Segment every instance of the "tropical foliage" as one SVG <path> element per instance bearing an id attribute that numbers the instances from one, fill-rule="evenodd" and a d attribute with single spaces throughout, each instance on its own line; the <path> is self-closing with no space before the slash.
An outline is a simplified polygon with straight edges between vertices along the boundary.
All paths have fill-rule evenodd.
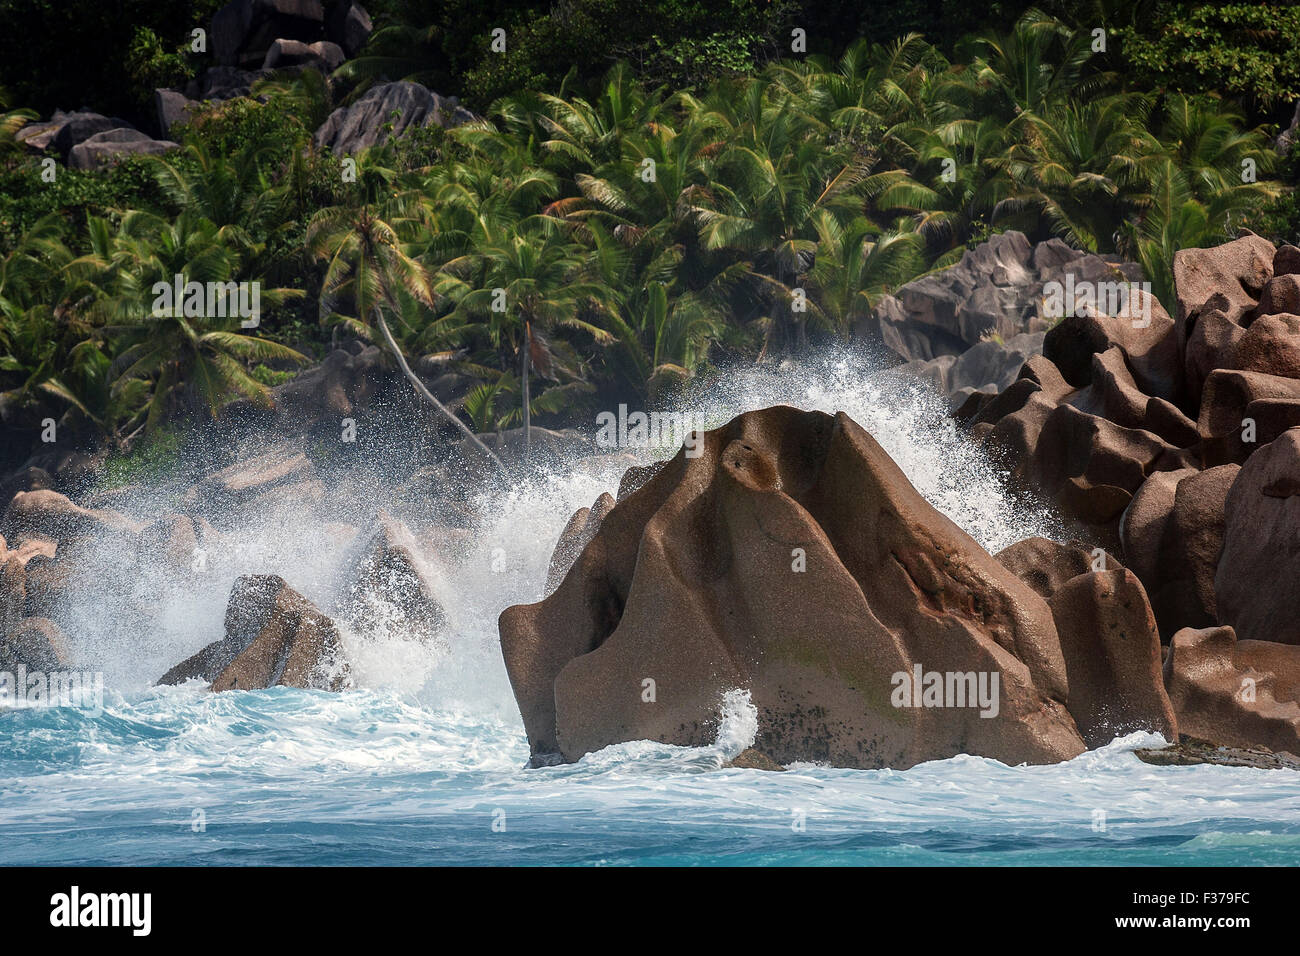
<path id="1" fill-rule="evenodd" d="M 478 122 L 375 148 L 351 165 L 311 146 L 310 133 L 332 101 L 332 89 L 313 74 L 262 85 L 263 102 L 233 101 L 196 120 L 178 153 L 132 163 L 147 176 L 119 207 L 59 205 L 21 221 L 0 248 L 0 398 L 10 422 L 55 411 L 115 441 L 181 414 L 218 414 L 232 400 L 267 401 L 267 378 L 348 335 L 387 346 L 398 366 L 455 370 L 478 380 L 463 405 L 468 423 L 481 432 L 624 400 L 661 401 L 679 384 L 717 364 L 775 360 L 814 343 L 847 339 L 880 298 L 1006 228 L 1140 261 L 1169 305 L 1171 258 L 1179 248 L 1213 244 L 1260 220 L 1284 189 L 1269 175 L 1278 162 L 1263 129 L 1250 126 L 1238 103 L 1213 95 L 1128 87 L 1084 31 L 1032 10 L 1004 31 L 967 38 L 950 55 L 913 33 L 886 44 L 855 41 L 840 55 L 775 60 L 755 75 L 724 76 L 704 89 L 647 88 L 629 63 L 616 64 L 593 89 L 525 90 L 498 98 Z M 259 330 L 150 315 L 150 286 L 180 272 L 197 279 L 260 281 L 267 309 Z M 10 159 L 5 177 L 35 176 L 32 160 Z M 6 112 L 0 134 L 23 118 Z"/>

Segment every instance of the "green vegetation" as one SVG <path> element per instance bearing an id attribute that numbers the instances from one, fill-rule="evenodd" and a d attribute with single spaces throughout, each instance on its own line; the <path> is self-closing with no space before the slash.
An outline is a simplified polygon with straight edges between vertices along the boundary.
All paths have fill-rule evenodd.
<path id="1" fill-rule="evenodd" d="M 183 4 L 168 0 L 114 0 L 110 2 L 70 2 L 66 0 L 0 0 L 0 84 L 9 88 L 19 102 L 47 116 L 56 108 L 72 110 L 87 106 L 105 113 L 137 120 L 151 108 L 154 87 L 179 79 L 202 60 L 188 55 L 192 29 L 207 25 L 212 15 L 226 0 L 192 0 Z"/>
<path id="2" fill-rule="evenodd" d="M 464 409 L 478 431 L 609 406 L 611 399 L 656 401 L 712 364 L 775 359 L 813 343 L 846 339 L 884 293 L 949 263 L 994 232 L 1011 229 L 1141 261 L 1167 306 L 1174 251 L 1219 242 L 1248 226 L 1293 240 L 1296 213 L 1265 130 L 1248 119 L 1277 74 L 1260 73 L 1225 99 L 1172 61 L 1153 59 L 1141 85 L 1095 44 L 1083 12 L 1070 25 L 1019 4 L 997 4 L 1005 30 L 935 43 L 913 33 L 883 44 L 859 38 L 840 53 L 771 59 L 791 9 L 775 2 L 742 42 L 733 30 L 744 5 L 649 4 L 646 9 L 676 11 L 659 33 L 632 19 L 623 35 L 640 43 L 590 87 L 581 78 L 612 47 L 596 43 L 629 9 L 615 0 L 574 2 L 547 15 L 580 30 L 582 50 L 544 54 L 519 36 L 547 37 L 545 19 L 520 20 L 512 57 L 489 62 L 476 47 L 446 60 L 455 29 L 486 37 L 499 11 L 466 2 L 376 4 L 382 28 L 343 73 L 448 77 L 499 93 L 477 124 L 421 132 L 358 157 L 357 176 L 309 141 L 340 93 L 315 73 L 259 84 L 257 96 L 216 106 L 181 132 L 183 151 L 41 183 L 39 162 L 3 145 L 17 114 L 0 112 L 0 399 L 9 422 L 35 422 L 50 414 L 87 435 L 122 443 L 184 416 L 218 414 L 232 400 L 258 401 L 299 362 L 349 335 L 387 347 L 398 364 L 436 364 L 477 378 Z M 255 332 L 228 320 L 154 317 L 150 288 L 179 272 L 196 281 L 260 281 L 265 314 Z M 1097 16 L 1128 16 L 1108 1 Z"/>
<path id="3" fill-rule="evenodd" d="M 167 473 L 173 469 L 184 449 L 184 436 L 179 429 L 160 429 L 138 444 L 128 453 L 118 450 L 110 452 L 105 461 L 103 477 L 104 488 L 116 488 Z"/>

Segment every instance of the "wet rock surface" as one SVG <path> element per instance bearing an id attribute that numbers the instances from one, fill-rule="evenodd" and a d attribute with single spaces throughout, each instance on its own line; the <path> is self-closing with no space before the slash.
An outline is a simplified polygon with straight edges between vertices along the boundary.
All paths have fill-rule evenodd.
<path id="1" fill-rule="evenodd" d="M 1262 747 L 1236 747 L 1222 746 L 1184 735 L 1177 744 L 1162 748 L 1143 748 L 1134 751 L 1135 755 L 1146 763 L 1158 766 L 1178 766 L 1209 765 L 1258 769 L 1283 769 L 1300 771 L 1300 758 L 1288 752 L 1274 752 Z"/>

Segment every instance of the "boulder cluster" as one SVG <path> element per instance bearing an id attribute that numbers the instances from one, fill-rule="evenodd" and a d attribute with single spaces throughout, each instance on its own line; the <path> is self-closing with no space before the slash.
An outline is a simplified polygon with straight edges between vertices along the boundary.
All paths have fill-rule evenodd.
<path id="1" fill-rule="evenodd" d="M 610 743 L 645 738 L 683 745 L 709 742 L 722 693 L 746 687 L 760 713 L 756 748 L 779 761 L 818 760 L 854 767 L 899 767 L 964 752 L 1011 761 L 1058 761 L 1135 728 L 1251 753 L 1262 747 L 1283 755 L 1269 765 L 1292 766 L 1300 749 L 1300 412 L 1300 250 L 1248 234 L 1215 248 L 1182 250 L 1175 258 L 1176 314 L 1172 316 L 1129 267 L 1007 234 L 968 254 L 959 266 L 905 287 L 877 311 L 870 333 L 951 395 L 971 436 L 1004 464 L 1016 493 L 1047 497 L 1067 522 L 1074 544 L 1030 538 L 992 557 L 926 503 L 868 435 L 849 419 L 779 408 L 749 413 L 708 434 L 703 456 L 675 458 L 653 474 L 630 470 L 618 494 L 576 514 L 555 549 L 544 601 L 508 609 L 500 619 L 502 648 L 537 762 L 572 760 Z M 893 680 L 919 692 L 925 675 L 977 675 L 998 672 L 1003 705 L 995 715 L 957 706 L 898 706 Z M 1079 292 L 1056 320 L 1041 309 L 1048 285 Z M 1042 336 L 1019 353 L 989 336 Z M 1122 308 L 1095 289 L 1106 282 L 1123 287 Z M 971 353 L 998 345 L 989 373 Z"/>
<path id="2" fill-rule="evenodd" d="M 110 158 L 131 155 L 159 155 L 178 147 L 178 143 L 165 139 L 156 139 L 137 129 L 126 120 L 85 110 L 67 112 L 58 109 L 47 121 L 26 124 L 14 137 L 29 150 L 38 153 L 56 152 L 64 165 L 71 169 L 88 170 L 97 168 Z"/>
<path id="3" fill-rule="evenodd" d="M 166 522 L 147 527 L 112 510 L 81 507 L 53 490 L 19 491 L 10 501 L 0 520 L 0 670 L 12 671 L 19 666 L 42 671 L 67 669 L 73 661 L 67 639 L 55 620 L 77 564 L 84 562 L 90 550 L 102 547 L 116 548 L 124 558 L 145 544 L 165 550 L 174 545 L 181 529 L 168 527 Z"/>
<path id="4" fill-rule="evenodd" d="M 1008 230 L 964 253 L 954 266 L 902 285 L 893 295 L 885 295 L 855 330 L 855 338 L 881 348 L 887 357 L 904 363 L 897 369 L 932 383 L 957 407 L 975 393 L 995 394 L 1013 383 L 1026 359 L 1042 352 L 1045 335 L 1055 319 L 1043 291 L 1054 283 L 1129 282 L 1142 279 L 1142 267 L 1113 256 L 1101 256 L 1076 250 L 1056 238 L 1032 245 L 1023 233 Z"/>
<path id="5" fill-rule="evenodd" d="M 287 505 L 310 508 L 327 500 L 327 488 L 309 458 L 291 448 L 278 448 L 213 472 L 173 498 L 183 510 L 142 521 L 106 505 L 85 508 L 50 488 L 16 492 L 0 517 L 0 669 L 67 670 L 81 663 L 59 623 L 81 588 L 111 554 L 114 573 L 129 574 L 148 567 L 183 585 L 211 575 L 227 575 L 238 545 L 218 524 L 241 515 L 261 513 Z M 446 617 L 427 576 L 416 536 L 398 520 L 380 510 L 370 531 L 336 522 L 327 527 L 333 539 L 346 547 L 337 578 L 337 597 L 328 615 L 275 574 L 235 576 L 226 607 L 224 636 L 166 672 L 159 683 L 179 683 L 199 678 L 214 691 L 278 686 L 338 690 L 349 685 L 349 664 L 336 619 L 363 636 L 382 630 L 387 636 L 424 642 L 440 641 Z"/>
<path id="6" fill-rule="evenodd" d="M 1046 333 L 1042 355 L 1025 362 L 1018 379 L 995 396 L 972 396 L 958 413 L 976 438 L 1004 460 L 1015 482 L 1051 498 L 1085 538 L 1110 548 L 1143 583 L 1167 648 L 1166 683 L 1186 733 L 1231 745 L 1263 744 L 1295 751 L 1300 727 L 1300 671 L 1292 650 L 1300 641 L 1300 478 L 1300 250 L 1248 234 L 1215 248 L 1181 250 L 1175 257 L 1176 312 L 1172 317 L 1154 298 L 1145 301 L 1142 321 L 1081 306 Z"/>
<path id="7" fill-rule="evenodd" d="M 325 6 L 320 0 L 232 0 L 216 12 L 206 33 L 211 64 L 183 87 L 155 90 L 156 138 L 126 120 L 89 111 L 55 112 L 48 120 L 27 124 L 15 137 L 31 151 L 57 153 L 65 166 L 88 171 L 124 155 L 159 155 L 179 146 L 170 137 L 174 127 L 186 123 L 210 104 L 250 95 L 255 82 L 275 74 L 293 74 L 310 68 L 328 76 L 361 51 L 373 29 L 370 13 L 356 0 L 338 0 Z M 445 128 L 474 119 L 455 97 L 442 97 L 415 82 L 384 82 L 371 87 L 355 102 L 334 110 L 313 137 L 318 146 L 328 146 L 337 154 L 352 154 L 402 135 L 408 130 L 436 125 Z"/>

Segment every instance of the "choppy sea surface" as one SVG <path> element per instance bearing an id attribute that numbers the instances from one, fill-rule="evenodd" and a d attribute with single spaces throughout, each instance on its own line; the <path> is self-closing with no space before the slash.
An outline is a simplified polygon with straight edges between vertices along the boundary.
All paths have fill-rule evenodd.
<path id="1" fill-rule="evenodd" d="M 1009 767 L 984 758 L 960 757 L 899 771 L 856 771 L 797 765 L 785 773 L 721 768 L 725 747 L 690 749 L 640 742 L 609 748 L 569 766 L 526 770 L 527 743 L 516 723 L 419 706 L 392 694 L 363 691 L 338 696 L 288 689 L 208 695 L 197 690 L 169 688 L 114 703 L 97 719 L 78 719 L 75 711 L 31 710 L 3 718 L 11 741 L 0 761 L 6 791 L 0 807 L 0 864 L 301 865 L 1030 865 L 1294 865 L 1300 861 L 1300 793 L 1286 772 L 1214 767 L 1158 768 L 1140 763 L 1130 748 L 1152 739 L 1137 735 L 1054 767 Z"/>
<path id="2" fill-rule="evenodd" d="M 1057 766 L 1013 767 L 970 755 L 901 770 L 862 771 L 796 764 L 782 774 L 722 767 L 753 740 L 755 713 L 742 691 L 719 700 L 716 745 L 692 750 L 640 741 L 608 748 L 567 766 L 525 770 L 528 747 L 496 643 L 496 617 L 507 605 L 540 599 L 551 548 L 570 514 L 616 484 L 630 456 L 551 464 L 510 488 L 481 491 L 472 535 L 424 543 L 421 560 L 451 620 L 443 640 L 426 646 L 402 639 L 371 620 L 364 630 L 340 623 L 357 688 L 338 694 L 282 688 L 209 694 L 199 685 L 153 687 L 163 670 L 221 636 L 226 597 L 237 574 L 274 573 L 332 613 L 349 538 L 333 523 L 283 500 L 226 528 L 225 542 L 199 576 L 164 566 L 123 569 L 119 554 L 84 573 L 59 619 L 77 659 L 105 676 L 102 713 L 40 706 L 0 710 L 0 864 L 284 865 L 1293 865 L 1300 864 L 1300 778 L 1290 772 L 1214 767 L 1153 767 L 1131 753 L 1160 739 L 1137 733 Z M 930 501 L 992 553 L 1028 535 L 1059 532 L 1050 512 L 1007 497 L 996 469 L 965 442 L 926 391 L 841 357 L 818 366 L 739 375 L 682 405 L 719 424 L 738 411 L 779 402 L 848 413 L 870 430 Z M 363 529 L 386 496 L 378 483 L 373 494 L 351 494 L 352 524 Z M 135 513 L 147 518 L 147 495 Z"/>

